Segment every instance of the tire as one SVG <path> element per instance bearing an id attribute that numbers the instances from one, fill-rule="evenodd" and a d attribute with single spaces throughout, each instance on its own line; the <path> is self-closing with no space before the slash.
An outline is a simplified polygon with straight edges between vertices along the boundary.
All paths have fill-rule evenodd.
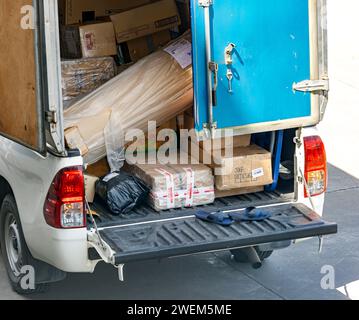
<path id="1" fill-rule="evenodd" d="M 14 291 L 22 295 L 26 295 L 38 293 L 44 293 L 49 288 L 49 284 L 35 284 L 35 288 L 23 288 L 22 281 L 26 275 L 23 268 L 26 266 L 34 268 L 33 262 L 35 261 L 30 252 L 26 244 L 22 229 L 15 198 L 9 194 L 4 198 L 0 211 L 0 238 L 1 250 L 4 263 L 11 285 Z M 36 277 L 36 269 L 34 269 L 34 274 Z"/>
<path id="2" fill-rule="evenodd" d="M 248 255 L 246 254 L 244 250 L 240 249 L 235 249 L 237 250 L 232 250 L 230 251 L 233 256 L 234 261 L 238 262 L 239 263 L 247 263 L 251 262 L 249 259 Z M 273 253 L 273 251 L 263 251 L 261 250 L 257 247 L 255 247 L 255 249 L 261 261 L 262 262 L 270 257 Z"/>

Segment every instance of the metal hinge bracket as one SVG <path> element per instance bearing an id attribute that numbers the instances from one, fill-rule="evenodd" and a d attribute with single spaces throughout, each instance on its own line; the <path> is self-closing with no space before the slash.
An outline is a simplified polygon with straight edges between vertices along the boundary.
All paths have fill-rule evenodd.
<path id="1" fill-rule="evenodd" d="M 204 7 L 208 7 L 212 5 L 213 4 L 213 0 L 199 0 L 199 6 Z"/>
<path id="2" fill-rule="evenodd" d="M 329 92 L 329 80 L 328 78 L 324 78 L 320 80 L 306 80 L 298 83 L 294 83 L 293 86 L 293 91 L 308 92 L 321 92 L 319 91 Z"/>
<path id="3" fill-rule="evenodd" d="M 53 124 L 57 124 L 58 120 L 58 115 L 56 111 L 46 111 L 45 113 L 46 121 L 49 123 Z"/>
<path id="4" fill-rule="evenodd" d="M 218 126 L 217 122 L 213 122 L 212 124 L 206 123 L 203 124 L 203 129 L 206 130 L 215 130 L 219 127 Z"/>

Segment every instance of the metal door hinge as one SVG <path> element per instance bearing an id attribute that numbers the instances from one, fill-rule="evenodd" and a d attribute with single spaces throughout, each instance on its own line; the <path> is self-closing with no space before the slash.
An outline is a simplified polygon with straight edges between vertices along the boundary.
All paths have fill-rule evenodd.
<path id="1" fill-rule="evenodd" d="M 208 123 L 204 123 L 203 125 L 203 129 L 206 130 L 215 130 L 219 127 L 218 126 L 217 122 L 213 122 L 212 124 Z"/>
<path id="2" fill-rule="evenodd" d="M 199 6 L 204 7 L 208 7 L 212 5 L 213 4 L 213 0 L 199 0 Z"/>
<path id="3" fill-rule="evenodd" d="M 328 78 L 324 78 L 320 80 L 306 80 L 298 83 L 294 83 L 293 86 L 293 91 L 308 92 L 321 92 L 319 91 L 329 92 L 329 80 Z"/>
<path id="4" fill-rule="evenodd" d="M 58 120 L 58 116 L 56 111 L 46 111 L 45 113 L 46 121 L 49 123 L 53 124 L 57 124 Z"/>

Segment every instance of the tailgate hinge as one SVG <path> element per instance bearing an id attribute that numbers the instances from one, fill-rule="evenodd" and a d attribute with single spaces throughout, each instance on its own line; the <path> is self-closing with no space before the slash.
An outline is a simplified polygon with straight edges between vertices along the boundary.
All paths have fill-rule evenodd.
<path id="1" fill-rule="evenodd" d="M 212 5 L 213 4 L 213 0 L 199 0 L 199 6 L 204 7 L 208 7 Z"/>
<path id="2" fill-rule="evenodd" d="M 293 91 L 308 92 L 321 92 L 319 91 L 329 92 L 329 77 L 328 79 L 327 77 L 320 80 L 305 80 L 301 82 L 293 84 Z"/>
<path id="3" fill-rule="evenodd" d="M 88 241 L 91 246 L 96 249 L 96 250 L 99 254 L 104 262 L 115 265 L 114 260 L 115 253 L 108 244 L 104 242 L 98 232 L 95 228 L 94 228 L 89 231 L 88 232 Z"/>

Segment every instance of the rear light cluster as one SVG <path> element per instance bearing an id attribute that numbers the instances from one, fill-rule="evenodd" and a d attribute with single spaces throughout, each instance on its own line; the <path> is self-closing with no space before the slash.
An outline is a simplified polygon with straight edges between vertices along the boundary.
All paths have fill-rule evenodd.
<path id="1" fill-rule="evenodd" d="M 327 187 L 327 164 L 326 153 L 324 144 L 322 140 L 319 136 L 312 136 L 304 138 L 305 158 L 305 178 L 307 183 L 307 187 L 305 187 L 305 197 L 313 196 L 317 196 L 322 194 L 326 191 Z"/>
<path id="2" fill-rule="evenodd" d="M 72 167 L 61 170 L 54 179 L 51 185 L 44 205 L 44 214 L 46 222 L 52 227 L 60 229 L 66 229 L 81 228 L 86 226 L 85 202 L 84 177 L 82 167 Z"/>

